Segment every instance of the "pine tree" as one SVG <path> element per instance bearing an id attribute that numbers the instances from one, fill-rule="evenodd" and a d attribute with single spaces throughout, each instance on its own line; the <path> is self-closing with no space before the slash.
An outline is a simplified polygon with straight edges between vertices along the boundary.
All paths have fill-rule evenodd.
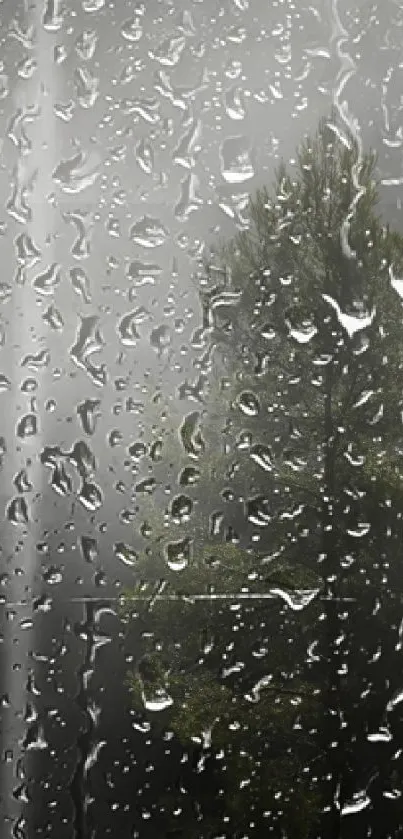
<path id="1" fill-rule="evenodd" d="M 401 315 L 403 238 L 384 225 L 377 212 L 376 156 L 342 133 L 333 113 L 299 148 L 293 172 L 281 165 L 271 191 L 263 187 L 250 201 L 250 228 L 218 246 L 213 261 L 224 279 L 217 284 L 210 263 L 205 266 L 206 283 L 202 295 L 204 325 L 215 352 L 217 374 L 211 388 L 209 419 L 204 423 L 207 444 L 197 457 L 210 469 L 210 481 L 198 485 L 200 507 L 221 494 L 218 530 L 194 529 L 192 560 L 179 575 L 165 550 L 143 567 L 149 584 L 155 569 L 176 594 L 242 590 L 247 594 L 276 594 L 275 602 L 251 599 L 238 609 L 239 621 L 232 620 L 230 608 L 211 600 L 198 602 L 158 601 L 144 620 L 150 631 L 149 683 L 155 685 L 175 734 L 184 741 L 209 730 L 215 754 L 224 754 L 228 780 L 224 785 L 223 817 L 230 819 L 229 835 L 259 835 L 269 828 L 277 835 L 340 837 L 344 816 L 356 833 L 387 819 L 391 836 L 401 829 L 403 814 L 399 792 L 403 769 L 392 735 L 399 732 L 399 629 L 401 617 L 400 573 L 402 528 L 402 396 L 399 384 L 402 370 Z M 144 679 L 138 671 L 131 684 L 138 702 L 145 699 Z M 208 626 L 214 639 L 200 648 L 200 631 Z M 253 655 L 253 643 L 262 647 L 261 659 Z M 237 522 L 237 534 L 228 528 L 230 520 Z M 318 811 L 323 815 L 315 834 Z M 237 754 L 246 755 L 241 767 Z"/>

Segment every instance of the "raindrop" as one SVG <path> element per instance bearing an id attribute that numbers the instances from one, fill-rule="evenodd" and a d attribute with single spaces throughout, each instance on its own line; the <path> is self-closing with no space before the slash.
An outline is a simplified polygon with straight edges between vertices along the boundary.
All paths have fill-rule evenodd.
<path id="1" fill-rule="evenodd" d="M 96 468 L 96 461 L 95 456 L 85 441 L 77 441 L 74 445 L 71 451 L 66 454 L 69 460 L 76 468 L 79 475 L 84 479 L 92 475 Z"/>
<path id="2" fill-rule="evenodd" d="M 152 248 L 157 247 L 163 244 L 167 238 L 168 232 L 159 220 L 145 215 L 136 223 L 131 227 L 130 234 L 131 239 L 137 244 L 146 248 Z"/>
<path id="3" fill-rule="evenodd" d="M 351 536 L 357 538 L 361 538 L 367 535 L 371 528 L 371 524 L 367 522 L 359 522 L 356 528 L 347 529 L 346 532 Z"/>
<path id="4" fill-rule="evenodd" d="M 153 695 L 147 697 L 144 688 L 142 692 L 142 700 L 145 709 L 152 712 L 160 712 L 173 705 L 173 700 L 163 688 L 158 688 Z"/>
<path id="5" fill-rule="evenodd" d="M 290 323 L 286 321 L 289 331 L 290 337 L 294 338 L 299 344 L 305 344 L 309 343 L 312 339 L 318 332 L 317 328 L 314 325 L 308 324 L 299 329 L 293 328 Z"/>
<path id="6" fill-rule="evenodd" d="M 370 742 L 390 742 L 392 739 L 392 734 L 388 728 L 382 727 L 377 732 L 371 733 L 367 735 L 367 740 Z"/>
<path id="7" fill-rule="evenodd" d="M 133 459 L 137 461 L 146 455 L 147 451 L 147 445 L 142 441 L 137 441 L 130 445 L 128 449 L 128 453 Z"/>
<path id="8" fill-rule="evenodd" d="M 171 507 L 171 515 L 174 522 L 180 524 L 189 521 L 192 511 L 193 503 L 191 499 L 187 496 L 183 495 L 178 495 L 172 500 Z"/>
<path id="9" fill-rule="evenodd" d="M 50 484 L 51 488 L 60 496 L 65 497 L 71 492 L 72 488 L 72 481 L 70 477 L 66 472 L 65 468 L 63 464 L 56 464 L 52 472 Z"/>
<path id="10" fill-rule="evenodd" d="M 94 483 L 83 481 L 78 498 L 82 505 L 89 511 L 95 512 L 97 510 L 103 505 L 103 495 L 99 486 Z"/>
<path id="11" fill-rule="evenodd" d="M 75 47 L 77 53 L 82 60 L 87 61 L 93 57 L 95 53 L 97 42 L 97 33 L 93 30 L 84 30 L 76 40 Z"/>
<path id="12" fill-rule="evenodd" d="M 171 345 L 172 339 L 172 331 L 170 327 L 164 324 L 155 328 L 154 328 L 150 334 L 150 343 L 153 348 L 157 351 L 159 356 L 161 357 L 164 351 Z"/>
<path id="13" fill-rule="evenodd" d="M 48 744 L 44 736 L 43 731 L 39 725 L 35 725 L 30 729 L 29 729 L 24 739 L 22 744 L 24 749 L 28 751 L 39 750 L 44 750 L 48 749 Z"/>
<path id="14" fill-rule="evenodd" d="M 136 564 L 138 557 L 136 552 L 134 549 L 122 542 L 114 544 L 114 552 L 116 557 L 126 566 L 132 567 Z"/>
<path id="15" fill-rule="evenodd" d="M 243 98 L 243 89 L 237 86 L 233 86 L 226 92 L 224 101 L 227 115 L 234 120 L 243 120 L 245 117 L 245 108 Z"/>
<path id="16" fill-rule="evenodd" d="M 162 455 L 163 445 L 161 440 L 157 440 L 151 445 L 150 450 L 150 456 L 153 461 L 156 462 L 160 461 L 162 459 Z"/>
<path id="17" fill-rule="evenodd" d="M 84 12 L 91 13 L 99 11 L 105 6 L 105 0 L 83 0 L 82 5 Z"/>
<path id="18" fill-rule="evenodd" d="M 137 310 L 125 314 L 118 324 L 118 330 L 122 344 L 131 347 L 135 347 L 140 336 L 136 328 L 136 320 Z"/>
<path id="19" fill-rule="evenodd" d="M 242 413 L 248 416 L 258 416 L 260 409 L 260 403 L 258 399 L 255 394 L 249 391 L 244 391 L 239 395 L 238 400 L 238 405 Z"/>
<path id="20" fill-rule="evenodd" d="M 251 152 L 248 140 L 243 136 L 227 137 L 222 143 L 220 147 L 221 169 L 224 180 L 228 183 L 233 184 L 242 183 L 253 178 L 255 173 L 251 157 Z"/>
<path id="21" fill-rule="evenodd" d="M 60 9 L 60 0 L 46 0 L 46 3 L 43 15 L 42 22 L 44 29 L 49 32 L 54 32 L 59 31 L 63 23 L 63 18 Z"/>
<path id="22" fill-rule="evenodd" d="M 268 472 L 272 471 L 273 465 L 271 452 L 269 447 L 262 444 L 254 444 L 250 450 L 250 458 L 256 463 L 263 469 Z"/>
<path id="23" fill-rule="evenodd" d="M 160 118 L 158 111 L 159 109 L 159 102 L 157 98 L 147 98 L 149 99 L 125 100 L 123 104 L 123 112 L 127 115 L 136 114 L 142 117 L 147 124 L 154 124 L 158 122 Z"/>
<path id="24" fill-rule="evenodd" d="M 155 284 L 155 277 L 162 273 L 162 268 L 158 265 L 154 263 L 146 263 L 136 260 L 130 263 L 126 271 L 128 279 L 133 282 L 136 287 L 143 286 L 148 284 L 153 285 Z"/>
<path id="25" fill-rule="evenodd" d="M 9 283 L 1 282 L 0 285 L 0 304 L 8 302 L 11 298 L 12 294 L 12 287 Z"/>
<path id="26" fill-rule="evenodd" d="M 122 24 L 121 29 L 121 34 L 127 41 L 132 42 L 137 42 L 141 39 L 143 32 L 142 27 L 140 23 L 139 17 L 133 16 L 132 18 L 128 19 Z"/>
<path id="27" fill-rule="evenodd" d="M 396 692 L 387 704 L 386 709 L 387 713 L 388 712 L 392 711 L 395 707 L 403 702 L 403 690 L 401 689 L 397 691 Z"/>
<path id="28" fill-rule="evenodd" d="M 8 504 L 6 510 L 6 516 L 9 521 L 16 526 L 28 523 L 29 519 L 28 510 L 28 506 L 26 500 L 23 496 L 15 496 Z"/>
<path id="29" fill-rule="evenodd" d="M 24 416 L 18 421 L 17 426 L 17 434 L 20 438 L 24 438 L 34 436 L 38 433 L 38 423 L 37 416 L 31 413 Z"/>
<path id="30" fill-rule="evenodd" d="M 52 304 L 51 304 L 43 315 L 43 320 L 53 329 L 59 331 L 63 329 L 64 325 L 64 321 L 62 316 L 58 309 Z"/>
<path id="31" fill-rule="evenodd" d="M 182 53 L 186 45 L 186 38 L 183 36 L 172 36 L 166 38 L 159 44 L 155 50 L 149 50 L 148 55 L 163 66 L 173 67 L 177 65 L 180 59 Z"/>
<path id="32" fill-rule="evenodd" d="M 82 536 L 80 541 L 80 545 L 83 558 L 86 562 L 91 564 L 95 562 L 98 557 L 98 546 L 97 542 L 94 538 L 86 536 Z"/>
<path id="33" fill-rule="evenodd" d="M 0 73 L 0 100 L 1 100 L 5 99 L 8 95 L 9 91 L 9 80 L 7 75 L 3 73 Z"/>
<path id="34" fill-rule="evenodd" d="M 217 511 L 210 514 L 209 521 L 209 532 L 210 536 L 217 536 L 220 534 L 222 525 L 224 520 L 224 516 L 222 512 Z"/>
<path id="35" fill-rule="evenodd" d="M 85 370 L 96 385 L 101 386 L 105 385 L 107 378 L 106 367 L 103 363 L 98 367 L 91 363 L 89 356 L 99 352 L 103 348 L 105 343 L 98 328 L 99 317 L 95 315 L 85 317 L 80 317 L 81 322 L 77 332 L 76 341 L 70 351 L 70 355 L 77 366 Z"/>
<path id="36" fill-rule="evenodd" d="M 91 295 L 89 279 L 86 273 L 83 268 L 75 267 L 70 270 L 70 275 L 74 291 L 82 297 L 83 301 L 87 304 L 91 303 L 92 298 Z"/>
<path id="37" fill-rule="evenodd" d="M 6 391 L 10 390 L 11 386 L 11 382 L 5 374 L 0 374 L 0 393 L 6 392 Z"/>
<path id="38" fill-rule="evenodd" d="M 77 238 L 73 244 L 71 250 L 72 255 L 77 259 L 86 259 L 90 254 L 90 238 L 92 222 L 92 218 L 91 214 L 83 210 L 78 210 L 78 209 L 73 212 L 66 212 L 63 217 L 66 222 L 71 222 L 75 225 L 77 232 Z"/>
<path id="39" fill-rule="evenodd" d="M 177 542 L 171 542 L 166 545 L 165 550 L 166 562 L 171 571 L 181 571 L 188 567 L 191 558 L 192 540 L 186 537 L 185 539 Z"/>
<path id="40" fill-rule="evenodd" d="M 198 457 L 200 453 L 204 451 L 205 445 L 199 426 L 200 418 L 199 412 L 190 412 L 184 419 L 179 429 L 179 434 L 181 442 L 187 454 L 194 457 Z"/>
<path id="41" fill-rule="evenodd" d="M 76 410 L 81 422 L 84 432 L 89 435 L 94 434 L 97 421 L 101 414 L 99 410 L 101 403 L 99 399 L 87 399 L 78 405 Z"/>
<path id="42" fill-rule="evenodd" d="M 194 173 L 190 173 L 181 183 L 181 191 L 179 200 L 174 209 L 175 217 L 184 222 L 192 212 L 197 210 L 203 203 L 203 200 L 198 192 L 199 184 L 198 179 Z"/>
<path id="43" fill-rule="evenodd" d="M 190 126 L 181 137 L 178 144 L 173 153 L 173 158 L 175 162 L 186 169 L 191 169 L 195 164 L 195 159 L 194 154 L 200 149 L 199 142 L 201 135 L 201 121 L 192 119 Z"/>
<path id="44" fill-rule="evenodd" d="M 371 803 L 371 799 L 366 793 L 366 791 L 354 794 L 353 799 L 347 802 L 344 806 L 341 811 L 341 816 L 353 815 L 366 809 Z"/>
<path id="45" fill-rule="evenodd" d="M 76 68 L 74 75 L 74 80 L 76 91 L 77 100 L 81 106 L 86 109 L 93 107 L 99 96 L 99 89 L 98 91 L 99 82 L 98 78 L 92 75 L 87 68 Z"/>
<path id="46" fill-rule="evenodd" d="M 24 232 L 19 235 L 15 240 L 16 256 L 17 261 L 24 266 L 29 268 L 38 262 L 41 256 L 41 252 L 34 244 L 30 236 Z"/>
<path id="47" fill-rule="evenodd" d="M 154 166 L 154 156 L 152 147 L 150 143 L 143 137 L 138 144 L 136 148 L 135 153 L 136 160 L 141 169 L 147 174 L 151 174 L 153 170 Z"/>
<path id="48" fill-rule="evenodd" d="M 21 363 L 21 367 L 27 367 L 32 371 L 36 372 L 43 368 L 47 367 L 50 362 L 50 354 L 48 350 L 43 350 L 35 354 L 29 354 L 24 357 Z"/>
<path id="49" fill-rule="evenodd" d="M 110 433 L 108 437 L 108 441 L 111 448 L 113 448 L 121 444 L 123 440 L 123 436 L 121 431 L 117 429 L 113 429 Z"/>
<path id="50" fill-rule="evenodd" d="M 248 500 L 245 505 L 246 509 L 246 518 L 253 524 L 260 527 L 266 527 L 272 519 L 269 500 L 265 497 L 260 495 Z"/>
<path id="51" fill-rule="evenodd" d="M 63 576 L 61 570 L 55 566 L 51 566 L 43 572 L 42 576 L 44 581 L 49 585 L 56 585 L 62 582 Z"/>
<path id="52" fill-rule="evenodd" d="M 22 816 L 20 816 L 14 825 L 12 835 L 12 839 L 27 839 L 27 834 L 25 830 L 27 824 L 26 819 Z"/>
<path id="53" fill-rule="evenodd" d="M 152 478 L 147 478 L 142 481 L 136 485 L 136 492 L 139 493 L 152 494 L 156 488 L 157 484 L 155 479 L 151 477 Z"/>
<path id="54" fill-rule="evenodd" d="M 53 172 L 53 178 L 56 183 L 60 185 L 62 191 L 72 194 L 80 193 L 96 182 L 99 175 L 100 156 L 94 151 L 90 154 L 86 154 L 81 151 L 70 158 L 60 162 Z"/>
<path id="55" fill-rule="evenodd" d="M 270 589 L 270 593 L 283 599 L 288 606 L 294 611 L 300 611 L 310 604 L 318 594 L 320 590 L 319 589 L 305 590 L 300 590 L 296 589 L 292 590 L 288 590 L 278 587 Z"/>
<path id="56" fill-rule="evenodd" d="M 21 493 L 29 491 L 33 489 L 33 486 L 28 477 L 26 469 L 22 469 L 21 471 L 17 473 L 14 477 L 13 482 L 18 492 Z"/>
<path id="57" fill-rule="evenodd" d="M 333 308 L 337 315 L 340 324 L 347 332 L 350 338 L 354 336 L 358 332 L 368 327 L 372 324 L 376 314 L 376 310 L 374 307 L 370 314 L 363 312 L 356 315 L 350 315 L 342 312 L 338 303 L 333 298 L 326 294 L 322 294 L 322 298 Z"/>
<path id="58" fill-rule="evenodd" d="M 21 385 L 21 392 L 24 393 L 34 393 L 38 388 L 38 383 L 36 379 L 32 378 L 28 378 L 23 381 Z"/>
<path id="59" fill-rule="evenodd" d="M 59 44 L 54 47 L 54 62 L 59 65 L 61 65 L 66 59 L 68 55 L 68 53 L 65 46 L 60 44 Z"/>

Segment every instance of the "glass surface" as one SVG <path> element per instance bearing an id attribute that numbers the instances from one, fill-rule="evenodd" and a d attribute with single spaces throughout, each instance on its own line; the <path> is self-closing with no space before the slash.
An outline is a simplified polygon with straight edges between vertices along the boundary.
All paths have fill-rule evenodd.
<path id="1" fill-rule="evenodd" d="M 314 839 L 397 838 L 403 835 L 402 514 L 403 325 L 402 146 L 402 4 L 396 1 L 212 0 L 1 0 L 0 5 L 0 244 L 3 270 L 0 280 L 0 550 L 0 834 L 3 839 L 81 839 L 169 837 Z"/>

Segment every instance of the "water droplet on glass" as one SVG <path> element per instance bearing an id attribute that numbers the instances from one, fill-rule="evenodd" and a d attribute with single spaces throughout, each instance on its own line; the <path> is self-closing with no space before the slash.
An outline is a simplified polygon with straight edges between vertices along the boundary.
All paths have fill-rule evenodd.
<path id="1" fill-rule="evenodd" d="M 147 454 L 147 448 L 146 444 L 142 441 L 137 441 L 133 443 L 128 447 L 128 453 L 134 460 L 138 461 Z"/>
<path id="2" fill-rule="evenodd" d="M 78 405 L 76 410 L 81 422 L 83 429 L 87 435 L 91 435 L 95 432 L 96 424 L 98 419 L 101 415 L 99 408 L 100 408 L 101 403 L 99 399 L 87 399 Z"/>
<path id="3" fill-rule="evenodd" d="M 61 268 L 57 263 L 53 263 L 48 269 L 35 277 L 33 281 L 33 287 L 38 294 L 45 295 L 52 295 L 59 284 L 61 280 Z"/>
<path id="4" fill-rule="evenodd" d="M 89 61 L 94 56 L 97 43 L 97 33 L 93 30 L 84 30 L 75 42 L 75 49 L 80 58 L 85 61 Z"/>
<path id="5" fill-rule="evenodd" d="M 48 366 L 50 362 L 50 352 L 47 350 L 43 350 L 35 354 L 29 354 L 24 357 L 21 363 L 21 367 L 26 367 L 32 371 L 36 372 Z"/>
<path id="6" fill-rule="evenodd" d="M 91 303 L 92 298 L 91 294 L 89 278 L 83 268 L 75 267 L 70 270 L 70 275 L 72 283 L 73 288 L 77 294 L 79 294 L 85 303 L 87 304 Z"/>
<path id="7" fill-rule="evenodd" d="M 80 316 L 80 325 L 77 332 L 76 341 L 70 351 L 70 355 L 77 366 L 83 369 L 87 372 L 94 384 L 101 386 L 105 385 L 107 378 L 106 368 L 104 364 L 97 366 L 90 360 L 90 356 L 101 351 L 105 343 L 101 335 L 98 325 L 99 320 L 98 316 L 92 315 L 85 317 Z"/>
<path id="8" fill-rule="evenodd" d="M 150 344 L 158 353 L 160 357 L 166 349 L 171 346 L 172 338 L 172 331 L 170 327 L 166 325 L 162 325 L 153 329 L 150 334 Z"/>
<path id="9" fill-rule="evenodd" d="M 351 339 L 357 332 L 365 329 L 371 325 L 376 315 L 376 311 L 375 307 L 370 313 L 364 311 L 360 311 L 356 314 L 348 314 L 342 311 L 338 303 L 330 296 L 326 294 L 322 294 L 322 298 L 331 306 L 336 313 L 340 324 L 346 331 Z"/>
<path id="10" fill-rule="evenodd" d="M 92 537 L 82 536 L 80 542 L 81 551 L 84 559 L 86 562 L 91 564 L 95 562 L 98 557 L 98 545 L 96 540 Z"/>
<path id="11" fill-rule="evenodd" d="M 122 344 L 131 347 L 135 347 L 140 336 L 136 328 L 137 314 L 137 310 L 130 312 L 123 316 L 118 325 L 118 330 Z"/>
<path id="12" fill-rule="evenodd" d="M 93 482 L 84 481 L 81 487 L 78 497 L 82 505 L 89 511 L 95 512 L 97 510 L 103 505 L 103 494 L 101 488 Z"/>
<path id="13" fill-rule="evenodd" d="M 243 97 L 243 90 L 239 86 L 235 85 L 226 92 L 224 100 L 226 112 L 229 117 L 234 120 L 243 120 L 245 117 L 245 109 Z"/>
<path id="14" fill-rule="evenodd" d="M 130 236 L 134 243 L 146 248 L 152 248 L 160 246 L 165 242 L 168 232 L 158 219 L 148 216 L 144 216 L 130 228 Z"/>
<path id="15" fill-rule="evenodd" d="M 319 593 L 320 589 L 306 590 L 288 590 L 278 587 L 270 589 L 270 593 L 283 599 L 286 604 L 294 611 L 300 611 L 308 606 L 311 602 Z"/>
<path id="16" fill-rule="evenodd" d="M 153 59 L 164 66 L 173 67 L 177 65 L 186 46 L 186 38 L 183 36 L 174 36 L 174 35 L 164 39 L 156 48 L 155 50 L 151 49 L 148 54 Z"/>
<path id="17" fill-rule="evenodd" d="M 60 162 L 53 172 L 53 179 L 60 187 L 64 192 L 74 194 L 79 193 L 95 183 L 100 173 L 100 155 L 93 150 L 91 154 L 80 151 L 72 157 Z"/>
<path id="18" fill-rule="evenodd" d="M 138 558 L 135 550 L 129 546 L 122 542 L 114 544 L 114 552 L 116 557 L 126 566 L 132 567 L 135 566 Z"/>
<path id="19" fill-rule="evenodd" d="M 92 108 L 97 100 L 99 95 L 99 81 L 97 77 L 91 74 L 88 68 L 79 67 L 75 70 L 74 79 L 77 100 L 81 106 L 86 109 Z"/>
<path id="20" fill-rule="evenodd" d="M 171 542 L 166 545 L 165 550 L 165 555 L 167 566 L 173 571 L 181 571 L 188 567 L 191 558 L 192 540 L 186 537 L 185 539 L 177 542 Z"/>
<path id="21" fill-rule="evenodd" d="M 122 24 L 121 29 L 121 34 L 127 41 L 132 42 L 137 42 L 141 39 L 143 32 L 139 17 L 134 16 L 128 19 Z"/>
<path id="22" fill-rule="evenodd" d="M 11 386 L 11 382 L 5 374 L 0 374 L 0 393 L 6 392 L 6 391 L 10 390 Z"/>
<path id="23" fill-rule="evenodd" d="M 260 409 L 260 403 L 256 395 L 249 391 L 244 391 L 239 395 L 238 400 L 238 404 L 240 409 L 242 413 L 248 416 L 258 416 Z"/>
<path id="24" fill-rule="evenodd" d="M 152 694 L 148 697 L 144 689 L 142 693 L 142 700 L 145 709 L 152 712 L 160 712 L 173 705 L 173 700 L 163 688 L 159 688 Z"/>
<path id="25" fill-rule="evenodd" d="M 64 325 L 64 321 L 62 316 L 58 309 L 52 304 L 51 304 L 43 315 L 43 320 L 53 329 L 59 331 L 63 329 Z"/>
<path id="26" fill-rule="evenodd" d="M 9 521 L 16 526 L 28 523 L 29 519 L 27 500 L 22 496 L 15 496 L 8 504 L 6 510 L 6 516 Z"/>
<path id="27" fill-rule="evenodd" d="M 88 13 L 91 13 L 99 11 L 105 6 L 105 0 L 83 0 L 82 5 L 83 10 Z"/>
<path id="28" fill-rule="evenodd" d="M 151 174 L 153 170 L 154 166 L 154 155 L 152 147 L 150 143 L 144 138 L 142 138 L 136 147 L 135 152 L 136 161 L 142 170 L 147 174 Z"/>
<path id="29" fill-rule="evenodd" d="M 221 169 L 224 180 L 228 183 L 235 184 L 244 182 L 254 177 L 254 168 L 251 157 L 251 151 L 249 142 L 246 137 L 242 136 L 227 137 L 222 143 L 220 147 Z"/>
<path id="30" fill-rule="evenodd" d="M 17 435 L 22 438 L 34 436 L 38 433 L 38 419 L 36 415 L 31 413 L 24 416 L 18 421 L 17 426 Z"/>
<path id="31" fill-rule="evenodd" d="M 171 514 L 173 521 L 179 524 L 189 521 L 192 512 L 193 504 L 192 499 L 184 495 L 180 495 L 175 497 L 172 501 L 171 506 Z"/>

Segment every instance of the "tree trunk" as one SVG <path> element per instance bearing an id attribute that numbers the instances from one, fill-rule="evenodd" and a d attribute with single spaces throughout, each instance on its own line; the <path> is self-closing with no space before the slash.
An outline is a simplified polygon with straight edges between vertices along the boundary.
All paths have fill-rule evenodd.
<path id="1" fill-rule="evenodd" d="M 324 425 L 325 450 L 324 465 L 324 494 L 322 512 L 322 540 L 324 559 L 325 604 L 326 620 L 326 648 L 328 668 L 326 688 L 324 694 L 326 724 L 325 729 L 325 746 L 330 765 L 329 769 L 331 773 L 329 827 L 325 834 L 329 839 L 339 839 L 341 831 L 340 803 L 339 799 L 342 768 L 342 745 L 341 740 L 339 654 L 337 643 L 340 630 L 338 610 L 338 553 L 333 530 L 334 518 L 334 505 L 336 496 L 335 453 L 335 441 L 332 410 L 332 400 L 334 365 L 334 360 L 326 367 Z"/>

